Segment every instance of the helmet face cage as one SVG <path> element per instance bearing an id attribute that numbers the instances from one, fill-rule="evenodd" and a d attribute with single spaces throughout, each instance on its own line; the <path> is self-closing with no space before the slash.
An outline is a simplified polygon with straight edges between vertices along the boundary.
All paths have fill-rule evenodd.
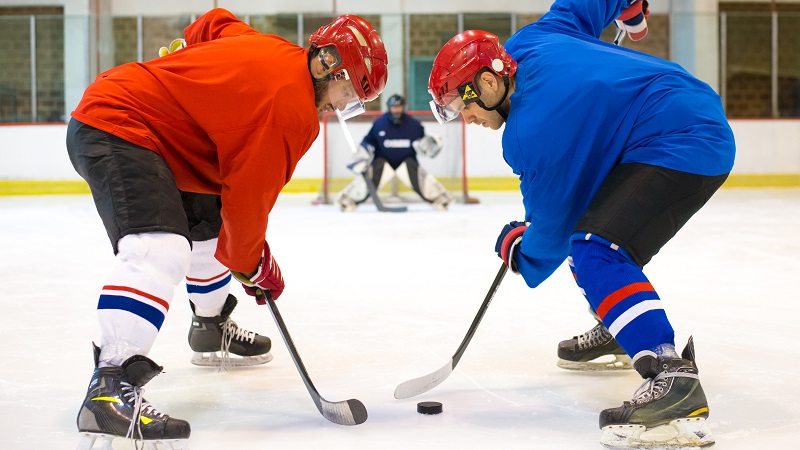
<path id="1" fill-rule="evenodd" d="M 429 91 L 432 97 L 431 108 L 439 122 L 453 120 L 464 107 L 471 103 L 479 100 L 480 93 L 475 82 L 475 78 L 482 68 L 486 68 L 499 76 L 510 76 L 515 73 L 517 64 L 501 46 L 496 35 L 480 30 L 468 30 L 455 36 L 446 43 L 436 56 L 428 83 Z"/>
<path id="2" fill-rule="evenodd" d="M 349 79 L 359 96 L 361 103 L 376 99 L 384 89 L 388 73 L 386 66 L 388 59 L 383 42 L 375 29 L 367 22 L 358 16 L 350 15 L 343 15 L 330 24 L 321 28 L 311 35 L 309 41 L 312 48 L 320 48 L 320 55 L 324 50 L 327 55 L 337 54 L 339 60 L 338 64 L 329 66 L 335 69 L 342 68 L 331 73 L 331 77 L 335 79 Z"/>

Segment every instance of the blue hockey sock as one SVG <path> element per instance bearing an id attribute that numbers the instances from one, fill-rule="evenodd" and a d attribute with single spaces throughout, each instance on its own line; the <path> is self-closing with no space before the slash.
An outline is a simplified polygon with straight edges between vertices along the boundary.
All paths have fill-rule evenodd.
<path id="1" fill-rule="evenodd" d="M 576 233 L 572 238 L 572 261 L 574 265 L 573 271 L 577 282 L 595 312 L 628 355 L 634 356 L 641 351 L 654 349 L 663 344 L 674 344 L 674 331 L 666 316 L 661 300 L 642 271 L 627 255 L 622 249 L 601 237 L 585 233 Z"/>

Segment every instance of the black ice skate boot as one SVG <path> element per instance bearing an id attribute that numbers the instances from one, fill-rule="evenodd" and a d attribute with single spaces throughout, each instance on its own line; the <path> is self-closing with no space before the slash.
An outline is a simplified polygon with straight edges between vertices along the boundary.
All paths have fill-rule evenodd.
<path id="1" fill-rule="evenodd" d="M 189 423 L 160 413 L 142 397 L 143 386 L 163 370 L 146 356 L 134 355 L 118 366 L 98 368 L 100 349 L 94 345 L 95 369 L 84 401 L 77 418 L 77 424 L 81 437 L 77 450 L 88 450 L 94 448 L 96 442 L 100 449 L 112 449 L 112 439 L 118 437 L 127 438 L 142 442 L 145 448 L 154 448 L 158 444 L 167 449 L 184 449 L 191 432 Z"/>
<path id="2" fill-rule="evenodd" d="M 636 392 L 632 400 L 624 402 L 621 407 L 607 409 L 601 412 L 599 422 L 602 431 L 601 444 L 611 448 L 656 448 L 663 449 L 711 446 L 716 442 L 706 425 L 709 409 L 705 394 L 699 381 L 692 338 L 690 338 L 680 358 L 665 356 L 657 356 L 652 352 L 642 352 L 634 359 L 634 367 L 646 381 Z"/>
<path id="3" fill-rule="evenodd" d="M 582 335 L 560 342 L 558 346 L 558 367 L 573 370 L 613 370 L 628 369 L 632 368 L 630 358 L 603 324 L 599 322 L 596 326 Z"/>
<path id="4" fill-rule="evenodd" d="M 191 349 L 195 352 L 191 360 L 193 364 L 203 366 L 212 366 L 222 368 L 263 364 L 272 360 L 272 356 L 269 352 L 271 348 L 271 342 L 269 338 L 241 328 L 229 317 L 237 304 L 237 300 L 234 296 L 229 294 L 220 315 L 212 317 L 202 317 L 195 315 L 195 305 L 190 302 L 193 313 L 188 339 Z M 240 357 L 231 357 L 231 353 Z"/>

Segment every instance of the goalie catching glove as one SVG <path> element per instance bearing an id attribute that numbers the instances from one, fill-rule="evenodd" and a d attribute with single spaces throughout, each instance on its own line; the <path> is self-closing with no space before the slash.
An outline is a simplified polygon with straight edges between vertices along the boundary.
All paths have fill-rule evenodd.
<path id="1" fill-rule="evenodd" d="M 234 276 L 243 286 L 247 294 L 256 298 L 256 302 L 261 305 L 265 304 L 266 300 L 260 291 L 270 291 L 272 298 L 276 301 L 283 291 L 285 286 L 281 271 L 270 251 L 269 244 L 265 242 L 260 264 L 255 273 L 249 276 L 241 272 L 231 271 Z"/>
<path id="2" fill-rule="evenodd" d="M 649 5 L 647 0 L 637 0 L 628 7 L 622 13 L 615 21 L 617 27 L 626 32 L 632 41 L 637 41 L 643 39 L 647 34 L 648 30 L 646 20 L 649 14 Z"/>
<path id="3" fill-rule="evenodd" d="M 499 235 L 495 247 L 495 251 L 498 255 L 513 273 L 519 274 L 518 268 L 515 259 L 517 249 L 522 239 L 522 236 L 528 226 L 527 222 L 513 221 L 504 226 Z"/>
<path id="4" fill-rule="evenodd" d="M 433 158 L 437 156 L 443 148 L 442 139 L 439 135 L 426 135 L 425 136 L 412 142 L 412 146 L 417 153 L 429 158 Z"/>
<path id="5" fill-rule="evenodd" d="M 356 173 L 361 174 L 366 172 L 373 159 L 374 148 L 369 145 L 366 147 L 361 144 L 347 165 L 347 168 Z"/>

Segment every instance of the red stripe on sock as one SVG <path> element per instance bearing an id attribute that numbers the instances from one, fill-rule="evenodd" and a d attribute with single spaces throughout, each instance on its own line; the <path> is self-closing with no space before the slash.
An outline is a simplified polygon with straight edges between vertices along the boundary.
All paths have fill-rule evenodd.
<path id="1" fill-rule="evenodd" d="M 120 286 L 108 285 L 103 288 L 105 290 L 114 290 L 131 292 L 149 299 L 161 305 L 168 311 L 169 309 L 169 303 L 164 300 L 147 293 L 131 287 L 125 286 Z"/>
<path id="2" fill-rule="evenodd" d="M 221 278 L 225 277 L 230 272 L 227 270 L 225 271 L 212 277 L 204 279 L 194 278 L 188 277 L 187 275 L 186 280 L 187 280 L 191 282 L 198 282 L 200 283 L 212 281 Z"/>
<path id="3" fill-rule="evenodd" d="M 608 311 L 621 301 L 630 296 L 636 293 L 648 291 L 655 291 L 650 282 L 636 282 L 623 287 L 607 296 L 601 303 L 597 309 L 596 312 L 602 320 Z"/>

